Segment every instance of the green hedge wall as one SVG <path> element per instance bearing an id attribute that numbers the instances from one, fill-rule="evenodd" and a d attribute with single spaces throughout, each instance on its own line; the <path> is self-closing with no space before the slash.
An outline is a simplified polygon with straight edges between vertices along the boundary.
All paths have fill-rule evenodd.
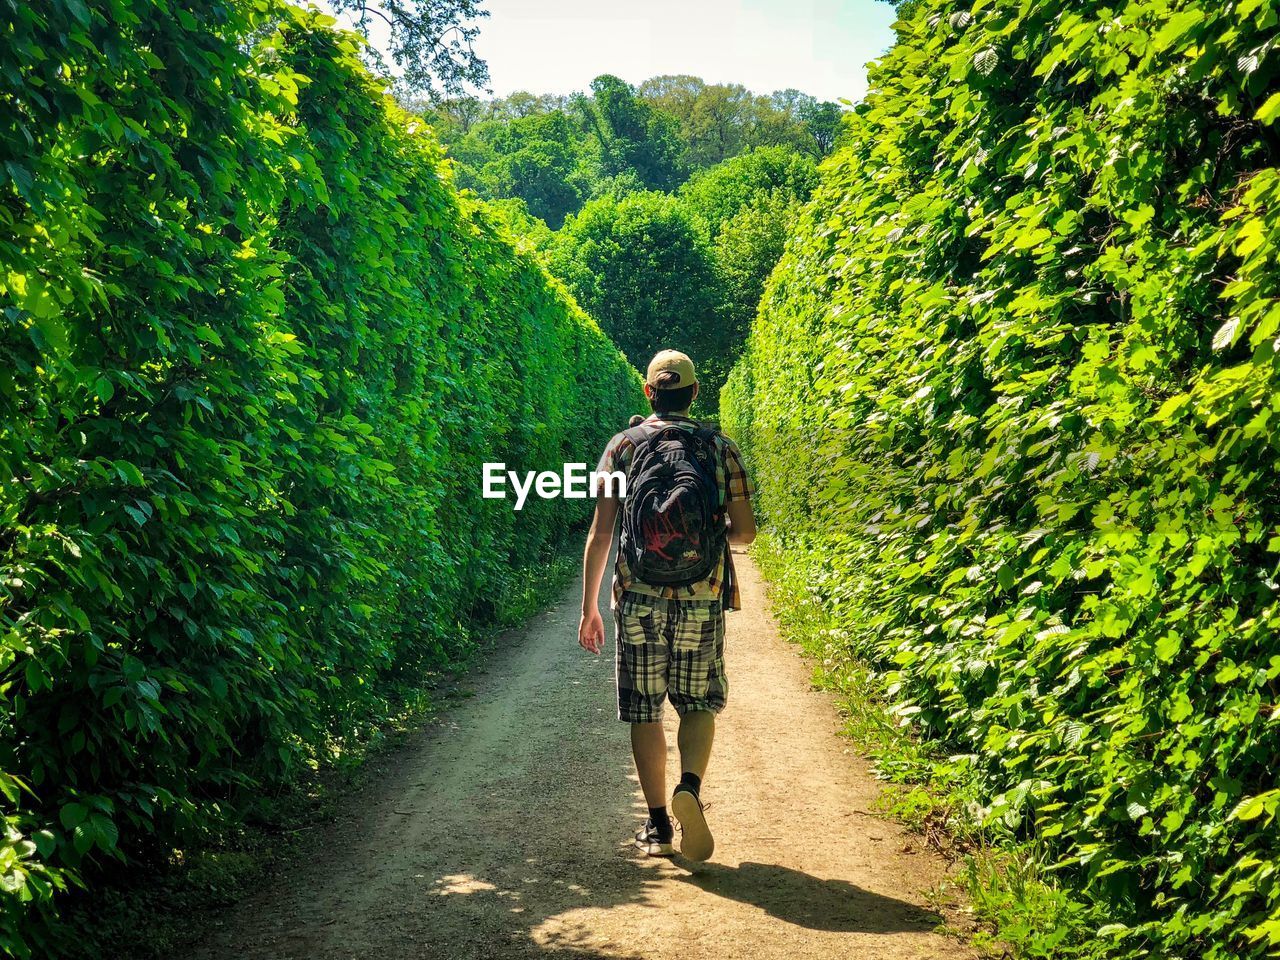
<path id="1" fill-rule="evenodd" d="M 878 664 L 900 716 L 982 780 L 992 820 L 1038 842 L 1098 922 L 1094 948 L 1117 956 L 1264 957 L 1280 947 L 1276 775 L 1280 534 L 1280 264 L 1280 62 L 1277 6 L 1259 0 L 918 2 L 906 5 L 896 46 L 872 71 L 872 92 L 855 113 L 852 144 L 825 165 L 823 183 L 772 279 L 748 347 L 723 396 L 723 418 L 754 464 L 768 521 L 790 562 L 807 566 L 815 597 L 840 623 L 832 654 Z"/>
<path id="2" fill-rule="evenodd" d="M 638 376 L 596 326 L 478 202 L 452 189 L 440 147 L 414 119 L 399 112 L 360 66 L 357 42 L 314 14 L 268 3 L 212 0 L 198 16 L 159 0 L 6 2 L 0 54 L 0 304 L 0 783 L 6 832 L 0 843 L 0 945 L 11 954 L 40 951 L 57 890 L 92 879 L 112 859 L 142 859 L 219 826 L 264 790 L 319 762 L 366 719 L 381 693 L 446 663 L 466 648 L 468 627 L 590 507 L 583 501 L 533 502 L 522 511 L 479 497 L 483 460 L 542 470 L 566 460 L 590 460 L 640 401 Z"/>

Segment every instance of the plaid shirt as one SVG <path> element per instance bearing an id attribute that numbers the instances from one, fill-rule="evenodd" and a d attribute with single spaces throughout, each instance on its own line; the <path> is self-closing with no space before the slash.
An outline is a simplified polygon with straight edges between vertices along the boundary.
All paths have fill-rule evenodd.
<path id="1" fill-rule="evenodd" d="M 686 586 L 655 586 L 633 579 L 620 550 L 617 554 L 612 594 L 614 603 L 619 603 L 624 593 L 628 591 L 675 600 L 722 600 L 724 610 L 740 609 L 740 596 L 730 551 L 726 550 L 724 561 L 718 570 L 705 579 Z M 716 480 L 722 505 L 730 501 L 749 500 L 755 493 L 754 487 L 744 467 L 739 449 L 731 439 L 718 432 L 715 443 L 720 454 L 716 469 Z M 612 437 L 601 458 L 597 470 L 603 472 L 621 471 L 627 473 L 635 446 L 622 432 Z M 671 423 L 693 429 L 699 425 L 688 417 L 653 414 L 644 424 Z"/>

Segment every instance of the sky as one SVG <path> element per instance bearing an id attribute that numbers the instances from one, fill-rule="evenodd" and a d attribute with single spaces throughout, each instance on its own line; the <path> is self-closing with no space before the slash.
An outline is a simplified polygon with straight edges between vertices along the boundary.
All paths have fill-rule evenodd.
<path id="1" fill-rule="evenodd" d="M 693 74 L 709 82 L 736 82 L 762 93 L 792 87 L 826 100 L 859 100 L 865 92 L 865 63 L 883 54 L 892 42 L 893 7 L 879 0 L 488 0 L 489 19 L 482 21 L 477 51 L 489 64 L 494 92 L 500 96 L 519 89 L 557 93 L 585 89 L 596 75 L 610 72 L 633 84 L 658 74 Z"/>
<path id="2" fill-rule="evenodd" d="M 493 93 L 499 97 L 521 89 L 537 93 L 566 93 L 586 89 L 595 76 L 609 72 L 633 84 L 659 74 L 692 74 L 710 82 L 737 82 L 760 94 L 793 87 L 825 100 L 859 100 L 866 91 L 866 63 L 884 53 L 892 42 L 893 7 L 880 0 L 487 0 L 484 5 L 491 15 L 481 21 L 476 50 L 489 64 Z"/>

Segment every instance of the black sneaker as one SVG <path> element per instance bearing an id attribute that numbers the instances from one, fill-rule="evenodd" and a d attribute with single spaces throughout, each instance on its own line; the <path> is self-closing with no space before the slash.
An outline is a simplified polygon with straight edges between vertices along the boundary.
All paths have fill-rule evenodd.
<path id="1" fill-rule="evenodd" d="M 673 844 L 673 835 L 663 838 L 657 827 L 653 824 L 652 819 L 647 819 L 642 830 L 635 835 L 635 846 L 649 856 L 660 857 L 673 856 L 675 852 Z"/>
<path id="2" fill-rule="evenodd" d="M 714 850 L 714 839 L 705 818 L 703 805 L 697 793 L 684 784 L 676 788 L 671 800 L 671 813 L 678 822 L 681 830 L 680 853 L 691 860 L 702 861 L 709 859 Z"/>

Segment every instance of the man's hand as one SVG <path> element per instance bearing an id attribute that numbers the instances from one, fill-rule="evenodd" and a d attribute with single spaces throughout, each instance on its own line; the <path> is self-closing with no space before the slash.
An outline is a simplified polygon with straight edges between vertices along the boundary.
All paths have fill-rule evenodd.
<path id="1" fill-rule="evenodd" d="M 589 611 L 584 612 L 581 618 L 578 631 L 579 644 L 587 651 L 598 654 L 602 651 L 604 642 L 604 632 L 603 621 L 598 609 L 593 608 Z"/>
<path id="2" fill-rule="evenodd" d="M 597 654 L 603 649 L 604 637 L 603 621 L 598 608 L 598 599 L 604 568 L 607 563 L 618 513 L 618 499 L 603 496 L 597 500 L 594 516 L 584 551 L 582 616 L 578 633 L 579 643 L 584 649 Z"/>

